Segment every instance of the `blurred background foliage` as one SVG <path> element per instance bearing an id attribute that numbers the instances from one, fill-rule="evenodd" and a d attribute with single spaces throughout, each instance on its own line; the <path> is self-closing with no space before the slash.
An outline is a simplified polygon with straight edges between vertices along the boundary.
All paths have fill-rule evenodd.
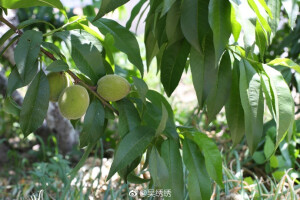
<path id="1" fill-rule="evenodd" d="M 283 140 L 275 154 L 268 160 L 275 143 L 275 121 L 268 121 L 271 117 L 266 115 L 264 129 L 265 139 L 261 141 L 258 148 L 253 157 L 251 157 L 244 140 L 234 149 L 230 139 L 224 111 L 222 111 L 212 123 L 206 125 L 206 116 L 198 110 L 196 97 L 193 89 L 191 75 L 188 70 L 183 76 L 179 86 L 169 100 L 175 113 L 176 125 L 184 127 L 192 127 L 207 133 L 209 137 L 214 138 L 222 153 L 224 170 L 225 189 L 214 186 L 213 199 L 287 199 L 296 193 L 300 194 L 300 121 L 297 115 L 294 130 L 294 134 L 290 142 Z M 45 141 L 40 137 L 33 134 L 25 139 L 15 116 L 5 112 L 4 105 L 4 98 L 0 94 L 0 147 L 3 142 L 8 146 L 7 159 L 0 164 L 0 199 L 6 199 L 42 196 L 46 199 L 57 199 L 64 191 L 64 186 L 68 181 L 66 175 L 81 157 L 83 152 L 78 146 L 74 146 L 73 150 L 66 155 L 62 155 L 58 147 L 56 133 L 50 133 Z M 111 162 L 112 153 L 118 141 L 116 122 L 111 122 L 97 147 L 72 183 L 68 199 L 130 199 L 127 194 L 130 188 L 147 188 L 147 184 L 135 185 L 125 183 L 117 177 L 113 177 L 109 182 L 105 182 L 105 176 L 108 172 Z M 269 47 L 265 56 L 265 63 L 277 57 L 287 57 L 300 64 L 300 21 L 298 16 L 296 27 L 291 31 L 288 25 L 287 14 L 282 10 L 279 30 L 274 37 L 272 43 Z M 61 26 L 66 22 L 66 18 L 57 10 L 49 7 L 34 7 L 15 11 L 19 22 L 29 19 L 41 19 L 49 22 L 57 28 Z M 297 110 L 299 114 L 300 92 L 300 75 L 292 69 L 277 67 L 283 74 L 293 93 Z M 128 61 L 126 55 L 120 52 L 115 52 L 115 73 L 129 78 L 139 74 Z M 71 17 L 80 14 L 90 17 L 94 17 L 99 6 L 99 1 L 94 0 L 87 3 L 81 1 L 76 7 L 67 8 L 67 17 Z M 132 1 L 130 5 L 122 6 L 108 16 L 122 22 L 124 26 L 130 14 L 130 10 L 139 1 Z M 146 74 L 144 79 L 150 88 L 159 91 L 164 92 L 154 65 Z M 137 30 L 137 36 L 141 50 L 142 58 L 145 58 L 145 48 L 143 42 L 142 28 L 131 27 L 132 32 Z M 28 26 L 26 29 L 36 29 L 45 32 L 51 28 L 48 24 L 41 23 Z M 2 69 L 7 77 L 13 67 L 5 59 L 0 58 Z M 71 57 L 65 47 L 58 41 L 50 41 L 59 46 L 66 58 Z M 77 130 L 81 130 L 82 126 L 81 120 L 72 121 Z M 143 26 L 143 20 L 140 20 L 139 26 Z M 103 141 L 110 145 L 104 146 Z M 47 57 L 45 63 L 50 63 Z M 139 13 L 143 13 L 144 6 Z M 138 25 L 137 20 L 133 25 Z M 156 61 L 151 64 L 156 65 Z"/>

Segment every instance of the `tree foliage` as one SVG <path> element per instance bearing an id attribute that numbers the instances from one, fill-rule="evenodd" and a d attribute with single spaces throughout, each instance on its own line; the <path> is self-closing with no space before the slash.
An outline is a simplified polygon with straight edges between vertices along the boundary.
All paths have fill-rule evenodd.
<path id="1" fill-rule="evenodd" d="M 117 22 L 102 16 L 129 1 L 119 1 L 103 0 L 96 18 L 78 17 L 69 18 L 67 23 L 60 27 L 47 32 L 32 30 L 21 31 L 20 29 L 44 21 L 30 19 L 15 27 L 5 20 L 5 15 L 0 16 L 0 20 L 12 28 L 0 39 L 1 45 L 16 32 L 18 41 L 14 54 L 16 65 L 9 77 L 7 100 L 12 113 L 16 108 L 10 97 L 12 91 L 24 86 L 29 86 L 20 112 L 20 123 L 25 137 L 42 125 L 47 112 L 49 97 L 49 87 L 44 71 L 65 72 L 71 76 L 75 84 L 80 84 L 88 90 L 92 99 L 84 119 L 84 130 L 80 137 L 80 146 L 91 148 L 105 129 L 112 112 L 119 117 L 119 133 L 121 139 L 117 148 L 108 179 L 118 172 L 127 181 L 140 183 L 133 171 L 141 159 L 142 155 L 146 152 L 146 158 L 151 176 L 151 184 L 155 188 L 171 188 L 175 192 L 172 199 L 183 199 L 180 193 L 183 189 L 183 164 L 188 168 L 188 187 L 190 199 L 208 199 L 211 194 L 211 179 L 222 187 L 222 159 L 217 147 L 205 134 L 183 127 L 176 127 L 171 106 L 162 94 L 149 89 L 143 80 L 144 68 L 137 39 L 128 29 L 137 14 L 135 8 L 126 27 L 122 26 Z M 185 69 L 190 67 L 200 109 L 206 114 L 209 124 L 225 105 L 226 116 L 234 145 L 238 144 L 245 135 L 251 153 L 254 153 L 263 135 L 263 114 L 268 111 L 272 114 L 276 124 L 276 143 L 268 155 L 272 154 L 286 135 L 293 135 L 294 115 L 294 104 L 289 87 L 281 73 L 277 71 L 278 66 L 300 71 L 300 66 L 288 59 L 276 59 L 265 62 L 266 52 L 278 27 L 280 8 L 282 4 L 289 17 L 290 28 L 294 29 L 299 8 L 296 0 L 257 0 L 151 0 L 139 2 L 136 6 L 137 10 L 145 3 L 150 6 L 146 19 L 144 41 L 146 48 L 146 56 L 147 70 L 155 56 L 165 94 L 171 96 L 178 84 Z M 114 73 L 114 51 L 120 51 L 126 54 L 129 60 L 140 72 L 140 77 L 133 77 L 132 91 L 126 98 L 114 103 L 105 101 L 94 89 L 98 80 L 107 74 Z M 0 4 L 3 10 L 35 6 L 51 6 L 59 9 L 65 15 L 64 9 L 59 0 L 35 1 L 20 1 L 2 0 Z M 72 59 L 67 59 L 56 45 L 50 42 L 49 38 L 66 44 Z M 52 59 L 52 63 L 44 70 L 41 63 L 47 58 Z M 75 174 L 82 162 L 81 161 L 71 174 Z M 299 32 L 299 19 L 294 30 Z M 92 26 L 98 28 L 102 35 L 92 29 Z M 179 148 L 183 153 L 183 163 L 180 153 Z"/>

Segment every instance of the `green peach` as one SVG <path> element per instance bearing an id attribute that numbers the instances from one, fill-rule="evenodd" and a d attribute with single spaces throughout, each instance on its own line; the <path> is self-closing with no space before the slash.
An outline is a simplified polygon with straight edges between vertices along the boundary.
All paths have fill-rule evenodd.
<path id="1" fill-rule="evenodd" d="M 78 119 L 82 117 L 86 112 L 88 108 L 90 102 L 89 95 L 86 89 L 83 87 L 79 85 L 75 85 L 68 87 L 64 90 L 60 96 L 58 101 L 59 109 L 61 113 L 65 118 L 70 119 Z"/>
<path id="2" fill-rule="evenodd" d="M 50 101 L 55 102 L 57 102 L 59 97 L 61 93 L 68 85 L 68 80 L 65 73 L 63 72 L 51 72 L 47 75 L 48 83 L 49 81 L 50 93 Z"/>
<path id="3" fill-rule="evenodd" d="M 97 84 L 97 93 L 107 101 L 117 101 L 127 96 L 130 91 L 130 85 L 128 81 L 124 78 L 120 76 L 116 75 L 107 75 L 101 78 L 100 78 Z"/>

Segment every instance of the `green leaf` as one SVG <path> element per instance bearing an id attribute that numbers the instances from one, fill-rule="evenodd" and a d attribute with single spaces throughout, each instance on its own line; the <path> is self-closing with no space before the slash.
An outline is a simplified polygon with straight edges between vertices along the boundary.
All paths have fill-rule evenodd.
<path id="1" fill-rule="evenodd" d="M 168 170 L 169 176 L 167 187 L 167 188 L 171 189 L 172 193 L 172 198 L 170 199 L 176 200 L 180 200 L 184 199 L 184 188 L 183 169 L 183 165 L 182 160 L 179 149 L 180 149 L 179 142 L 174 140 L 169 139 L 165 141 L 164 141 L 161 146 L 161 155 L 165 162 Z"/>
<path id="2" fill-rule="evenodd" d="M 161 105 L 162 109 L 162 113 L 160 122 L 156 130 L 156 131 L 155 135 L 158 136 L 165 130 L 168 118 L 168 113 L 163 103 Z"/>
<path id="3" fill-rule="evenodd" d="M 214 142 L 206 135 L 202 133 L 194 133 L 192 138 L 195 143 L 197 144 L 204 156 L 206 169 L 210 177 L 216 181 L 221 187 L 223 187 L 222 176 L 222 160 L 220 152 L 218 148 Z"/>
<path id="4" fill-rule="evenodd" d="M 0 48 L 15 32 L 15 31 L 11 29 L 10 29 L 2 35 L 0 39 Z"/>
<path id="5" fill-rule="evenodd" d="M 240 142 L 243 137 L 245 133 L 244 112 L 241 101 L 240 97 L 239 86 L 239 66 L 237 61 L 236 59 L 233 66 L 232 77 L 231 82 L 232 80 L 230 95 L 228 101 L 225 106 L 225 110 L 227 122 L 229 127 L 230 131 L 231 138 L 233 142 L 233 146 L 235 146 Z"/>
<path id="6" fill-rule="evenodd" d="M 154 104 L 159 107 L 161 107 L 162 102 L 163 103 L 168 112 L 168 116 L 173 120 L 174 120 L 174 116 L 172 108 L 168 101 L 167 101 L 163 95 L 158 92 L 154 90 L 148 90 L 146 97 L 148 99 Z"/>
<path id="7" fill-rule="evenodd" d="M 271 67 L 267 65 L 263 65 L 263 67 L 267 75 L 268 75 L 271 89 L 273 98 L 273 106 L 275 111 L 276 117 L 275 116 L 277 134 L 276 132 L 276 147 L 277 147 L 287 132 L 294 118 L 294 102 L 290 92 L 289 88 L 281 74 L 281 73 Z"/>
<path id="8" fill-rule="evenodd" d="M 253 16 L 255 16 L 255 14 L 247 2 L 247 0 L 230 0 L 231 4 L 235 11 L 236 19 L 240 24 L 242 27 L 244 34 L 244 39 L 245 47 L 247 48 L 252 46 L 255 41 L 255 22 L 253 25 Z"/>
<path id="9" fill-rule="evenodd" d="M 273 17 L 272 13 L 270 9 L 266 3 L 265 0 L 258 0 L 268 14 L 271 19 L 273 18 Z"/>
<path id="10" fill-rule="evenodd" d="M 126 98 L 116 102 L 118 107 L 119 115 L 118 134 L 121 136 L 119 137 L 124 137 L 127 133 L 131 131 L 140 125 L 141 121 L 139 114 L 137 110 L 132 102 Z"/>
<path id="11" fill-rule="evenodd" d="M 289 17 L 289 23 L 292 29 L 294 28 L 295 24 L 299 11 L 299 7 L 297 1 L 298 0 L 281 0 L 282 4 L 286 11 Z"/>
<path id="12" fill-rule="evenodd" d="M 146 0 L 139 0 L 141 1 L 137 1 L 139 2 L 135 5 L 130 14 L 130 18 L 128 20 L 126 24 L 126 28 L 129 29 L 130 29 L 131 26 L 133 21 L 136 17 L 140 11 L 143 5 L 145 4 Z"/>
<path id="13" fill-rule="evenodd" d="M 233 7 L 232 5 L 231 10 L 231 14 L 230 18 L 231 22 L 232 33 L 234 37 L 236 43 L 238 41 L 240 34 L 241 30 L 241 26 L 239 22 L 236 20 L 236 16 L 235 9 Z"/>
<path id="14" fill-rule="evenodd" d="M 2 56 L 9 47 L 17 41 L 17 38 L 18 40 L 20 36 L 18 35 L 16 35 L 16 36 L 12 38 L 4 48 L 2 48 L 2 50 L 0 52 L 0 57 L 2 57 Z"/>
<path id="15" fill-rule="evenodd" d="M 270 9 L 272 13 L 273 19 L 269 19 L 268 21 L 272 30 L 272 32 L 275 34 L 276 33 L 280 18 L 281 2 L 280 0 L 268 0 L 267 3 L 267 4 Z"/>
<path id="16" fill-rule="evenodd" d="M 81 30 L 82 31 L 70 31 L 58 32 L 54 35 L 65 41 L 67 45 L 71 52 L 71 56 L 79 70 L 86 75 L 92 80 L 93 84 L 97 83 L 98 79 L 106 74 L 105 68 L 100 50 L 102 50 L 102 46 L 100 42 L 97 38 L 90 34 L 85 31 Z"/>
<path id="17" fill-rule="evenodd" d="M 63 55 L 58 47 L 52 43 L 48 42 L 44 42 L 43 40 L 42 45 L 43 47 L 47 49 L 49 49 L 47 50 L 59 56 L 62 60 L 65 59 L 64 55 Z"/>
<path id="18" fill-rule="evenodd" d="M 139 126 L 133 130 L 128 133 L 120 142 L 117 150 L 115 154 L 114 158 L 107 180 L 109 180 L 115 173 L 121 169 L 122 169 L 128 165 L 139 156 L 143 154 L 143 153 L 154 137 L 155 133 L 155 130 L 150 127 L 146 126 Z"/>
<path id="19" fill-rule="evenodd" d="M 253 154 L 259 142 L 263 132 L 263 124 L 264 102 L 262 90 L 262 86 L 259 74 L 255 70 L 248 61 L 242 59 L 240 62 L 240 95 L 243 108 L 244 112 L 245 124 L 245 133 L 247 141 L 251 154 Z"/>
<path id="20" fill-rule="evenodd" d="M 172 6 L 176 1 L 177 0 L 164 0 L 163 3 L 163 7 L 162 11 L 161 16 L 165 15 L 171 8 Z"/>
<path id="21" fill-rule="evenodd" d="M 260 151 L 256 151 L 253 155 L 252 157 L 254 161 L 258 164 L 260 164 L 260 165 L 265 163 L 266 159 L 264 155 L 264 152 Z"/>
<path id="22" fill-rule="evenodd" d="M 268 43 L 268 37 L 263 29 L 263 28 L 259 22 L 257 20 L 256 22 L 256 28 L 255 32 L 256 38 L 256 43 L 259 49 L 259 53 L 262 61 L 264 60 L 264 56 Z"/>
<path id="23" fill-rule="evenodd" d="M 158 54 L 160 49 L 159 48 L 154 33 L 154 14 L 151 14 L 149 13 L 146 19 L 145 32 L 145 37 L 144 41 L 146 50 L 146 57 L 147 67 L 149 70 L 149 67 L 153 58 Z M 163 49 L 162 47 L 161 50 Z"/>
<path id="24" fill-rule="evenodd" d="M 3 104 L 3 108 L 4 112 L 9 113 L 7 114 L 11 114 L 15 116 L 19 116 L 20 114 L 21 107 L 10 97 L 8 97 L 6 98 L 5 99 Z"/>
<path id="25" fill-rule="evenodd" d="M 211 37 L 207 37 L 205 42 L 204 53 L 198 51 L 192 48 L 190 58 L 190 63 L 192 75 L 193 83 L 196 93 L 200 108 L 202 108 L 204 103 L 207 98 L 209 94 L 213 89 L 217 81 L 217 74 L 218 72 L 216 67 L 215 66 L 215 57 L 213 45 Z"/>
<path id="26" fill-rule="evenodd" d="M 268 23 L 267 21 L 262 15 L 258 7 L 254 1 L 255 0 L 248 0 L 248 2 L 251 8 L 253 9 L 257 16 L 259 22 L 262 27 L 266 32 L 269 39 L 271 32 L 271 28 Z M 270 39 L 266 40 L 269 41 L 269 40 Z"/>
<path id="27" fill-rule="evenodd" d="M 170 45 L 177 41 L 182 39 L 183 38 L 183 34 L 182 34 L 180 21 L 181 13 L 181 3 L 180 1 L 176 1 L 168 12 L 167 15 L 166 19 L 166 23 L 165 27 L 166 33 L 168 40 L 168 44 Z"/>
<path id="28" fill-rule="evenodd" d="M 221 57 L 228 43 L 229 38 L 231 34 L 231 23 L 230 19 L 231 13 L 231 6 L 228 0 L 210 0 L 209 5 L 209 12 L 208 17 L 210 26 L 213 32 L 213 42 L 214 42 L 216 65 L 220 64 L 219 63 L 219 60 Z"/>
<path id="29" fill-rule="evenodd" d="M 63 9 L 63 6 L 60 0 L 1 0 L 0 2 L 0 6 L 5 7 L 3 8 L 13 9 L 24 8 L 38 6 L 48 6 L 60 9 Z"/>
<path id="30" fill-rule="evenodd" d="M 208 8 L 209 0 L 185 0 L 182 2 L 181 13 L 181 27 L 183 34 L 187 40 L 197 51 L 201 51 L 203 49 L 202 47 L 204 43 L 204 40 L 206 36 L 210 31 L 210 27 L 208 21 Z"/>
<path id="31" fill-rule="evenodd" d="M 220 111 L 223 107 L 228 99 L 231 89 L 231 83 L 232 77 L 231 79 L 232 74 L 231 69 L 231 62 L 230 57 L 228 51 L 226 51 L 223 55 L 219 66 L 218 73 L 218 77 L 217 82 L 214 88 L 207 98 L 207 115 L 208 119 L 207 120 L 207 124 L 211 122 Z"/>
<path id="32" fill-rule="evenodd" d="M 23 21 L 19 24 L 18 24 L 17 28 L 20 29 L 22 29 L 30 25 L 38 23 L 43 23 L 49 26 L 53 29 L 55 29 L 55 26 L 48 22 L 43 20 L 37 19 L 29 19 L 24 21 Z"/>
<path id="33" fill-rule="evenodd" d="M 269 159 L 272 155 L 274 151 L 275 147 L 275 146 L 272 140 L 269 136 L 266 136 L 266 140 L 264 146 L 264 154 L 267 159 Z"/>
<path id="34" fill-rule="evenodd" d="M 183 143 L 183 159 L 186 166 L 189 172 L 188 175 L 188 183 L 187 185 L 190 199 L 193 200 L 205 200 L 210 199 L 211 195 L 211 182 L 209 177 L 204 163 L 204 159 L 201 153 L 197 147 L 191 140 L 187 139 L 185 139 Z"/>
<path id="35" fill-rule="evenodd" d="M 137 40 L 133 34 L 125 28 L 116 22 L 112 20 L 108 19 L 100 19 L 98 20 L 93 22 L 93 25 L 97 27 L 100 31 L 101 33 L 105 35 L 109 33 L 114 36 L 115 43 L 115 47 L 126 54 L 127 54 L 128 58 L 129 61 L 138 68 L 142 76 L 144 72 L 144 70 L 142 60 L 141 58 L 139 46 Z"/>
<path id="36" fill-rule="evenodd" d="M 83 129 L 84 132 L 88 133 L 89 137 L 89 142 L 92 143 L 96 140 L 97 140 L 104 134 L 104 130 L 105 112 L 101 102 L 97 99 L 95 98 L 90 104 L 88 108 L 84 118 Z"/>
<path id="37" fill-rule="evenodd" d="M 185 66 L 188 55 L 190 51 L 190 47 L 189 43 L 185 40 L 181 40 L 168 47 L 167 48 L 164 52 L 162 59 L 161 68 L 161 81 L 168 96 L 170 96 L 173 92 L 177 86 L 179 82 Z"/>
<path id="38" fill-rule="evenodd" d="M 8 78 L 7 91 L 7 93 L 10 97 L 15 90 L 24 86 L 26 85 L 24 84 L 22 79 L 16 67 L 16 65 L 12 70 Z"/>
<path id="39" fill-rule="evenodd" d="M 69 69 L 68 64 L 61 60 L 55 60 L 57 61 L 53 61 L 46 69 L 47 71 L 56 72 L 67 71 Z"/>
<path id="40" fill-rule="evenodd" d="M 287 58 L 277 58 L 273 60 L 266 64 L 268 65 L 276 67 L 277 66 L 282 66 L 287 67 L 293 69 L 299 73 L 300 73 L 300 66 L 293 61 Z"/>
<path id="41" fill-rule="evenodd" d="M 130 0 L 101 0 L 101 3 L 100 8 L 96 16 L 93 20 L 93 22 L 104 16 L 106 14 L 112 11 L 121 6 L 129 1 Z"/>
<path id="42" fill-rule="evenodd" d="M 168 168 L 167 167 L 164 160 L 163 159 L 159 154 L 156 148 L 154 146 L 151 151 L 149 163 L 149 169 L 151 177 L 153 181 L 155 189 L 156 188 L 167 188 L 169 176 Z"/>
<path id="43" fill-rule="evenodd" d="M 127 180 L 129 183 L 140 184 L 146 183 L 150 181 L 150 179 L 143 179 L 137 176 L 133 173 L 130 173 L 129 175 L 128 173 Z"/>
<path id="44" fill-rule="evenodd" d="M 27 136 L 41 126 L 46 116 L 48 108 L 50 92 L 49 85 L 47 78 L 43 71 L 40 71 L 36 76 L 30 85 L 25 96 L 21 110 L 20 117 L 20 126 L 23 132 L 25 137 Z"/>
<path id="45" fill-rule="evenodd" d="M 15 49 L 14 56 L 17 68 L 20 75 L 25 85 L 26 85 L 32 81 L 38 70 L 38 63 L 37 59 L 39 55 L 41 42 L 42 42 L 42 34 L 43 33 L 32 30 L 31 30 L 24 32 L 20 38 L 18 43 Z"/>
<path id="46" fill-rule="evenodd" d="M 138 91 L 139 96 L 145 104 L 146 99 L 146 95 L 148 91 L 148 87 L 144 80 L 142 79 L 140 79 L 134 76 L 133 78 L 132 76 L 134 83 L 134 84 L 137 89 L 137 93 Z"/>

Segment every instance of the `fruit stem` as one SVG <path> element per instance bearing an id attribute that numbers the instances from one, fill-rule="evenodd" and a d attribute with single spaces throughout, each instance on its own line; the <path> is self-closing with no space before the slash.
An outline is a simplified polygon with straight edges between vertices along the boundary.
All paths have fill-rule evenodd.
<path id="1" fill-rule="evenodd" d="M 100 100 L 102 104 L 110 109 L 115 113 L 118 115 L 119 115 L 118 111 L 114 108 L 113 109 L 112 105 L 107 102 L 96 92 L 96 88 L 95 86 L 91 86 L 82 81 L 82 80 L 75 75 L 72 71 L 68 70 L 66 72 L 73 78 L 76 84 L 80 84 L 92 93 Z M 8 26 L 13 30 L 19 35 L 22 35 L 23 33 L 23 32 L 0 15 L 0 21 L 1 21 Z M 40 48 L 41 52 L 54 61 L 56 61 L 57 60 L 54 55 L 42 47 Z M 66 24 L 71 25 L 69 24 L 74 23 L 78 21 L 79 19 L 72 22 Z M 61 28 L 57 28 L 60 29 L 66 26 L 62 26 Z M 81 17 L 80 19 L 82 19 Z"/>

